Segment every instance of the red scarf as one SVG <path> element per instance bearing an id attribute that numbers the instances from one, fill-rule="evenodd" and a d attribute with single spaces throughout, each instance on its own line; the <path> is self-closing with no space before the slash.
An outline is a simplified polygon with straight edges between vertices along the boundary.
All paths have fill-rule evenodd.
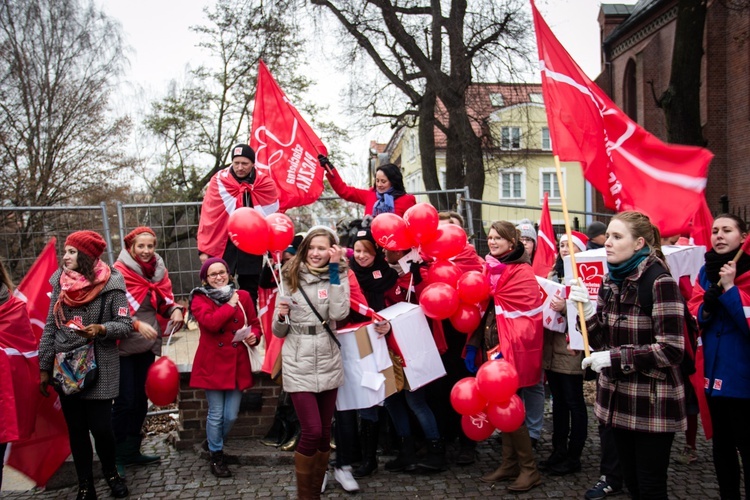
<path id="1" fill-rule="evenodd" d="M 256 178 L 253 184 L 239 182 L 230 171 L 232 167 L 227 167 L 216 174 L 211 178 L 203 200 L 197 236 L 199 251 L 213 257 L 223 257 L 227 242 L 227 228 L 229 216 L 234 210 L 243 206 L 243 194 L 249 191 L 254 209 L 258 210 L 265 216 L 277 211 L 279 205 L 276 185 L 271 177 L 256 170 Z"/>
<path id="2" fill-rule="evenodd" d="M 62 306 L 64 304 L 73 308 L 80 307 L 90 302 L 96 298 L 109 280 L 111 273 L 110 267 L 104 263 L 101 259 L 97 259 L 94 268 L 94 272 L 95 278 L 93 283 L 77 271 L 64 269 L 60 276 L 59 283 L 61 290 L 59 294 L 58 299 L 53 308 L 53 314 L 58 327 L 63 326 L 66 322 Z"/>
<path id="3" fill-rule="evenodd" d="M 146 295 L 151 291 L 151 301 L 155 310 L 158 311 L 158 305 L 161 298 L 168 308 L 174 305 L 174 297 L 172 289 L 172 283 L 165 268 L 163 278 L 158 282 L 153 282 L 142 276 L 119 260 L 113 265 L 123 275 L 127 290 L 126 294 L 129 303 L 131 316 L 135 316 L 141 304 L 145 299 Z M 156 258 L 154 258 L 154 267 L 156 267 Z"/>

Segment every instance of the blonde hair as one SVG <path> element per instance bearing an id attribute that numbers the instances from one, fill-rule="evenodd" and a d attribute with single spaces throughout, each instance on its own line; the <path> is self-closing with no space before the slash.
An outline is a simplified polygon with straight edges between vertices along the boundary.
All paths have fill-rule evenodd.
<path id="1" fill-rule="evenodd" d="M 452 211 L 442 211 L 438 213 L 439 220 L 446 220 L 450 221 L 451 219 L 455 219 L 459 221 L 462 228 L 464 227 L 465 222 L 463 217 L 458 212 Z"/>
<path id="2" fill-rule="evenodd" d="M 639 238 L 643 238 L 651 253 L 656 255 L 660 259 L 666 263 L 666 259 L 661 249 L 661 237 L 659 229 L 650 221 L 649 217 L 642 213 L 635 211 L 625 211 L 615 215 L 612 220 L 619 220 L 627 226 L 631 234 L 635 239 Z"/>

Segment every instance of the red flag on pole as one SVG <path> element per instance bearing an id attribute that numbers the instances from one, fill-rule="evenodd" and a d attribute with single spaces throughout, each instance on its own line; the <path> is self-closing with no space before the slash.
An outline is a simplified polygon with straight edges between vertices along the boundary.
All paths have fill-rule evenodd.
<path id="1" fill-rule="evenodd" d="M 539 229 L 537 233 L 537 247 L 532 265 L 535 275 L 546 279 L 554 265 L 557 254 L 557 245 L 554 231 L 551 220 L 551 215 L 549 209 L 548 197 L 549 193 L 545 192 Z"/>
<path id="2" fill-rule="evenodd" d="M 698 147 L 665 144 L 634 122 L 610 100 L 608 96 L 585 75 L 551 32 L 532 0 L 531 3 L 537 39 L 545 106 L 554 153 L 563 161 L 577 161 L 581 163 L 585 178 L 603 195 L 606 206 L 618 211 L 636 210 L 647 214 L 663 234 L 679 234 L 688 230 L 691 219 L 700 206 L 706 184 L 708 166 L 713 156 L 710 151 Z"/>
<path id="3" fill-rule="evenodd" d="M 59 266 L 56 251 L 56 238 L 52 237 L 45 246 L 38 257 L 14 292 L 14 295 L 25 302 L 32 327 L 38 341 L 41 336 L 48 314 L 52 289 L 49 279 Z"/>
<path id="4" fill-rule="evenodd" d="M 40 394 L 35 383 L 33 389 L 26 391 L 25 399 L 34 401 L 35 413 L 28 418 L 34 418 L 34 427 L 30 437 L 11 444 L 6 464 L 21 472 L 34 481 L 37 486 L 45 486 L 50 477 L 55 473 L 70 454 L 70 449 L 67 428 L 57 393 L 49 388 L 50 397 L 44 398 Z M 48 280 L 58 267 L 56 251 L 56 241 L 53 237 L 44 248 L 13 294 L 25 302 L 37 347 L 45 324 L 50 305 L 50 295 L 52 287 Z M 38 363 L 35 374 L 38 378 Z M 37 358 L 36 351 L 33 358 Z"/>
<path id="5" fill-rule="evenodd" d="M 713 217 L 704 197 L 699 208 L 694 215 L 690 235 L 693 239 L 693 244 L 705 246 L 707 250 L 711 250 L 711 240 Z"/>
<path id="6" fill-rule="evenodd" d="M 295 108 L 275 81 L 263 61 L 259 61 L 259 66 L 255 104 L 253 115 L 250 145 L 256 152 L 256 168 L 262 171 L 269 172 L 277 186 L 279 193 L 280 210 L 306 205 L 317 200 L 323 190 L 323 169 L 319 167 L 317 155 L 327 153 L 325 146 Z"/>

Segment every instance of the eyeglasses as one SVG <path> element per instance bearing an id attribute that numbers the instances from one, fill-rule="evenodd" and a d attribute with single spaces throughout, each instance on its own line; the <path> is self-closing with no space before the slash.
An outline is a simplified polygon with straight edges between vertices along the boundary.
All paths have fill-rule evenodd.
<path id="1" fill-rule="evenodd" d="M 209 274 L 206 276 L 210 279 L 215 279 L 227 276 L 228 273 L 226 271 L 222 271 L 220 272 Z"/>
<path id="2" fill-rule="evenodd" d="M 531 243 L 535 241 L 531 238 L 527 237 L 520 237 L 520 241 L 523 243 Z"/>

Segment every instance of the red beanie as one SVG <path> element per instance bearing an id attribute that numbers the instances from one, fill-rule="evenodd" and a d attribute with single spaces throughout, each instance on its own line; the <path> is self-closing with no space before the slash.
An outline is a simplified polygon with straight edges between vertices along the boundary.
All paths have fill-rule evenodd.
<path id="1" fill-rule="evenodd" d="M 124 243 L 126 248 L 130 249 L 135 239 L 138 235 L 146 233 L 152 235 L 155 239 L 157 234 L 149 227 L 145 226 L 141 226 L 136 228 L 129 233 L 124 237 Z"/>
<path id="2" fill-rule="evenodd" d="M 106 241 L 96 232 L 88 230 L 84 230 L 75 232 L 69 235 L 65 242 L 65 246 L 71 246 L 75 248 L 80 252 L 92 257 L 94 260 L 98 259 L 106 248 Z"/>

